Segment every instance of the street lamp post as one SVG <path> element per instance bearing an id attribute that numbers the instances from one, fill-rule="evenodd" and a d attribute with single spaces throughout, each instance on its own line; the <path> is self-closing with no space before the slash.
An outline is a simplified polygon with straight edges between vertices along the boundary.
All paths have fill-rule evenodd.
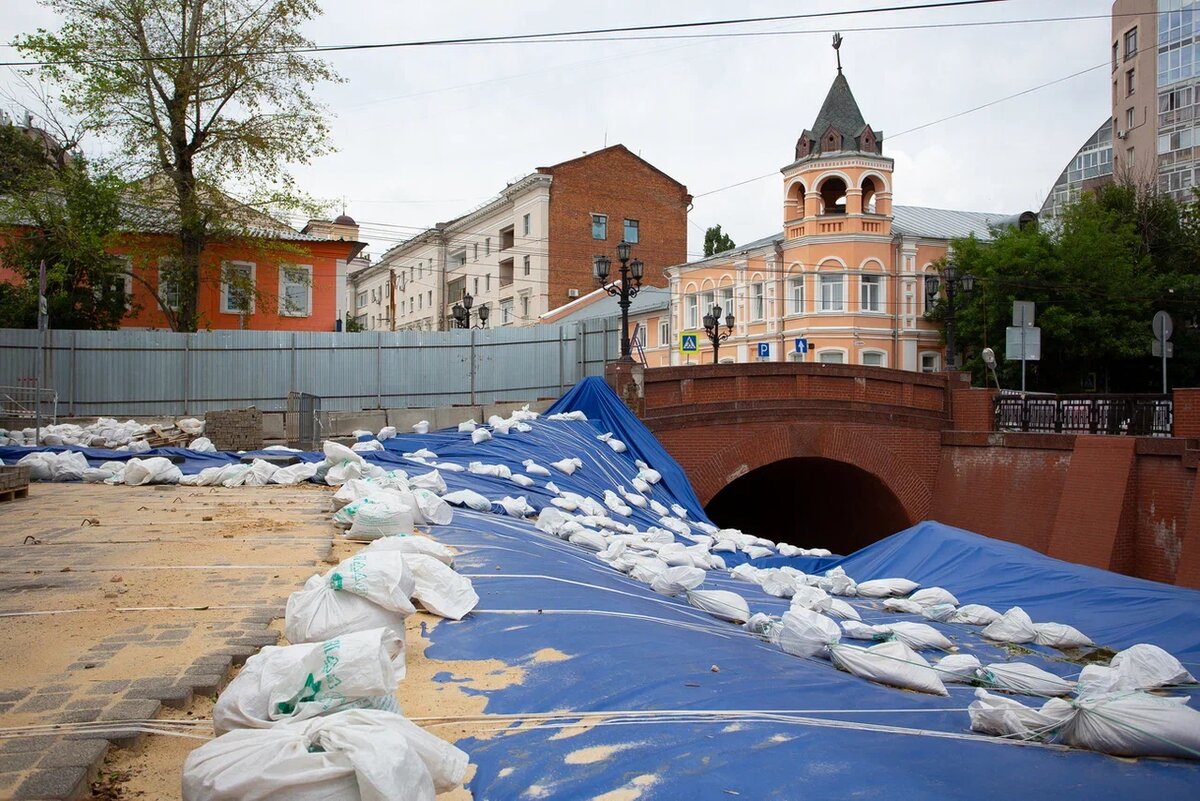
<path id="1" fill-rule="evenodd" d="M 631 245 L 623 240 L 617 247 L 617 253 L 620 264 L 619 279 L 611 284 L 606 283 L 610 274 L 611 260 L 607 255 L 596 255 L 593 259 L 594 275 L 597 281 L 609 295 L 618 297 L 618 303 L 621 310 L 621 361 L 632 362 L 628 314 L 631 299 L 638 294 L 644 271 L 644 265 L 640 259 L 630 259 Z"/>
<path id="2" fill-rule="evenodd" d="M 471 310 L 473 303 L 473 298 L 465 289 L 460 303 L 456 303 L 452 308 L 452 315 L 455 327 L 464 329 L 472 327 L 471 320 Z M 476 328 L 486 328 L 489 315 L 489 307 L 484 303 L 477 310 L 477 315 L 479 322 Z"/>
<path id="3" fill-rule="evenodd" d="M 944 316 L 947 348 L 947 370 L 957 370 L 956 330 L 957 300 L 960 295 L 964 300 L 973 294 L 975 279 L 971 274 L 960 275 L 956 266 L 952 263 L 946 265 L 941 272 L 941 279 L 935 275 L 927 277 L 925 286 L 927 306 L 933 306 L 944 283 L 946 298 L 946 312 Z"/>
<path id="4" fill-rule="evenodd" d="M 725 316 L 724 321 L 726 329 L 724 333 L 720 331 L 721 322 L 722 306 L 714 305 L 710 313 L 706 314 L 703 318 L 704 329 L 712 344 L 713 354 L 713 363 L 718 364 L 720 343 L 731 336 L 735 321 L 734 316 L 731 312 Z"/>

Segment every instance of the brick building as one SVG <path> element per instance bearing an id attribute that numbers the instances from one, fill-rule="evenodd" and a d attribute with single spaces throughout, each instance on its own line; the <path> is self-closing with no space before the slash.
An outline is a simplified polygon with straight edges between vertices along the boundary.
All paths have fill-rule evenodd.
<path id="1" fill-rule="evenodd" d="M 619 144 L 538 170 L 508 185 L 501 193 L 467 214 L 439 224 L 388 250 L 377 262 L 352 274 L 347 289 L 347 305 L 364 325 L 386 329 L 443 330 L 454 326 L 453 307 L 470 294 L 475 322 L 479 308 L 487 306 L 490 326 L 534 324 L 544 312 L 588 294 L 594 287 L 592 257 L 603 252 L 614 256 L 616 245 L 625 238 L 646 266 L 646 283 L 666 286 L 665 268 L 686 259 L 687 215 L 691 199 L 685 186 Z"/>

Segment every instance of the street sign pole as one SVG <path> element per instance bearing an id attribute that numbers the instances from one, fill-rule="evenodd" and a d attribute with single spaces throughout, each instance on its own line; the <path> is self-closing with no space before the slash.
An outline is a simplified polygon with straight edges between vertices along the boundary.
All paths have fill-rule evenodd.
<path id="1" fill-rule="evenodd" d="M 1170 355 L 1169 350 L 1169 341 L 1173 333 L 1173 321 L 1167 312 L 1160 310 L 1155 315 L 1152 322 L 1152 328 L 1161 358 L 1162 388 L 1162 394 L 1166 395 L 1168 391 L 1167 368 L 1167 360 Z"/>
<path id="2" fill-rule="evenodd" d="M 40 446 L 42 392 L 45 365 L 44 356 L 45 341 L 48 327 L 48 318 L 47 281 L 45 260 L 41 260 L 39 267 L 38 324 L 39 333 L 38 340 L 34 405 L 35 403 L 35 445 Z"/>
<path id="3" fill-rule="evenodd" d="M 1020 320 L 1019 322 L 1021 334 L 1021 391 L 1023 396 L 1026 390 L 1026 306 L 1020 305 Z"/>

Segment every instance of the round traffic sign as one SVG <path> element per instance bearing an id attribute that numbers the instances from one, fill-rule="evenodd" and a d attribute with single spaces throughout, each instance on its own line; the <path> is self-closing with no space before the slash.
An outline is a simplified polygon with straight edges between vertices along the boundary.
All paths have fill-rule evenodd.
<path id="1" fill-rule="evenodd" d="M 1172 319 L 1168 313 L 1164 311 L 1158 311 L 1154 316 L 1152 324 L 1152 328 L 1155 338 L 1161 340 L 1167 340 L 1172 336 L 1173 330 L 1173 323 Z"/>

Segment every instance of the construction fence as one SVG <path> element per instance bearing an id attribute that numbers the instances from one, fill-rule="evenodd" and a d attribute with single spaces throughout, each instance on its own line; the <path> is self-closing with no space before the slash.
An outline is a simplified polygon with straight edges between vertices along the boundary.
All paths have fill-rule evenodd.
<path id="1" fill-rule="evenodd" d="M 348 411 L 466 405 L 556 397 L 584 376 L 603 374 L 604 364 L 619 356 L 619 321 L 608 318 L 561 325 L 426 332 L 323 333 L 252 331 L 218 331 L 187 334 L 155 331 L 49 331 L 0 329 L 0 387 L 32 387 L 36 373 L 39 340 L 44 336 L 45 384 L 56 397 L 58 416 L 196 416 L 210 410 L 254 406 L 264 411 L 287 411 L 289 392 L 318 396 L 321 410 Z"/>

